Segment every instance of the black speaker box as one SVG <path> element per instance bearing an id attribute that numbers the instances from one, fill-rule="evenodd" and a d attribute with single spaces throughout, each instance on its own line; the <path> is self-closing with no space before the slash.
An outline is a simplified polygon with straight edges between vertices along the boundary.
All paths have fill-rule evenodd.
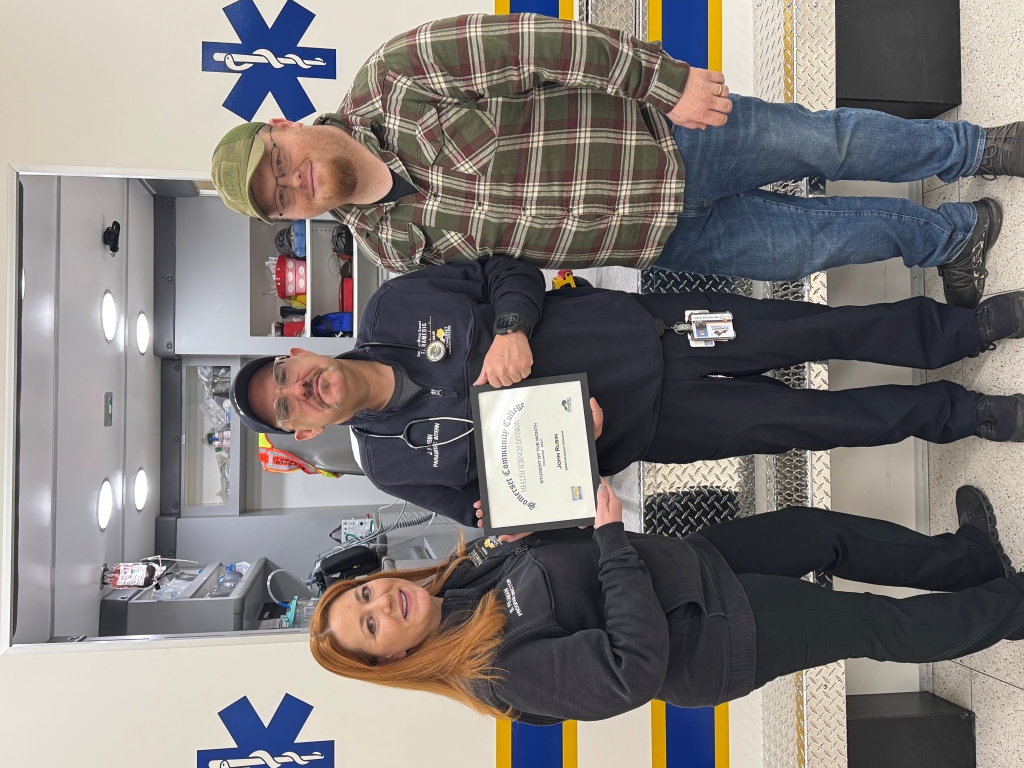
<path id="1" fill-rule="evenodd" d="M 960 27 L 960 0 L 836 0 L 836 72 L 837 106 L 875 109 L 906 118 L 932 118 L 961 104 Z"/>

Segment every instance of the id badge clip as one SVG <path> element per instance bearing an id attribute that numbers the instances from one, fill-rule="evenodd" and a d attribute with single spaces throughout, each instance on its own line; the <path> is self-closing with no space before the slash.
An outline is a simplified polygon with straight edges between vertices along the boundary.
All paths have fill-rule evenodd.
<path id="1" fill-rule="evenodd" d="M 712 313 L 705 310 L 687 310 L 684 315 L 686 321 L 672 325 L 674 331 L 678 334 L 687 334 L 690 347 L 714 347 L 717 342 L 724 342 L 737 338 L 733 324 L 733 316 L 731 312 Z"/>

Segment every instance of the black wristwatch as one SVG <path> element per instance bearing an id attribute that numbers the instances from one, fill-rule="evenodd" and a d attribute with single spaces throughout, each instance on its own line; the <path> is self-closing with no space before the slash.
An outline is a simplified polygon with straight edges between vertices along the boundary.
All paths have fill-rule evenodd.
<path id="1" fill-rule="evenodd" d="M 494 335 L 505 335 L 513 333 L 520 330 L 524 331 L 528 339 L 530 338 L 532 329 L 527 320 L 521 315 L 517 313 L 505 313 L 496 318 L 493 328 Z"/>

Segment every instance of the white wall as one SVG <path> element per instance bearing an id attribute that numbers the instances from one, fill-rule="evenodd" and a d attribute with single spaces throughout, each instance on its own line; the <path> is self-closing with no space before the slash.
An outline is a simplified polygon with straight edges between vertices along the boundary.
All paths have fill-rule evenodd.
<path id="1" fill-rule="evenodd" d="M 723 36 L 722 64 L 727 83 L 732 93 L 747 95 L 753 95 L 753 0 L 722 0 Z"/>
<path id="2" fill-rule="evenodd" d="M 299 641 L 266 641 L 244 646 L 219 644 L 119 650 L 48 647 L 46 655 L 5 652 L 0 665 L 0 729 L 4 742 L 4 765 L 52 767 L 72 762 L 83 768 L 136 765 L 176 768 L 196 765 L 196 750 L 232 747 L 232 740 L 215 713 L 246 695 L 266 724 L 286 692 L 316 706 L 299 738 L 309 741 L 335 739 L 336 767 L 383 766 L 426 768 L 452 766 L 452 746 L 481 759 L 466 765 L 485 766 L 493 763 L 495 721 L 475 715 L 459 705 L 423 694 L 381 690 L 325 674 L 312 660 L 304 637 Z"/>

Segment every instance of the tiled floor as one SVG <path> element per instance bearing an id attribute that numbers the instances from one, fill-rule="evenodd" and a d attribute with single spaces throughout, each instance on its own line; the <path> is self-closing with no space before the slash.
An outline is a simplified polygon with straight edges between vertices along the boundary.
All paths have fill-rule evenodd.
<path id="1" fill-rule="evenodd" d="M 963 105 L 946 116 L 990 127 L 1024 118 L 1024 4 L 1019 0 L 961 0 Z M 956 662 L 937 663 L 933 669 L 934 693 L 975 711 L 977 726 L 977 765 L 987 768 L 1018 768 L 1024 765 L 1024 642 L 1004 643 Z M 997 510 L 1001 539 L 1018 568 L 1024 568 L 1024 444 L 995 444 L 969 438 L 951 446 L 930 446 L 930 494 L 932 534 L 956 528 L 953 493 L 957 486 L 971 482 L 986 491 Z M 924 203 L 933 208 L 946 201 L 971 201 L 986 196 L 995 198 L 1005 207 L 1002 234 L 989 259 L 988 294 L 1024 288 L 1024 179 L 1002 179 L 992 182 L 972 178 L 945 186 L 933 178 L 925 183 Z M 1024 340 L 1003 342 L 997 350 L 930 374 L 929 379 L 951 379 L 973 390 L 1002 395 L 1024 391 Z M 941 285 L 934 270 L 926 271 L 926 294 L 941 299 Z"/>

